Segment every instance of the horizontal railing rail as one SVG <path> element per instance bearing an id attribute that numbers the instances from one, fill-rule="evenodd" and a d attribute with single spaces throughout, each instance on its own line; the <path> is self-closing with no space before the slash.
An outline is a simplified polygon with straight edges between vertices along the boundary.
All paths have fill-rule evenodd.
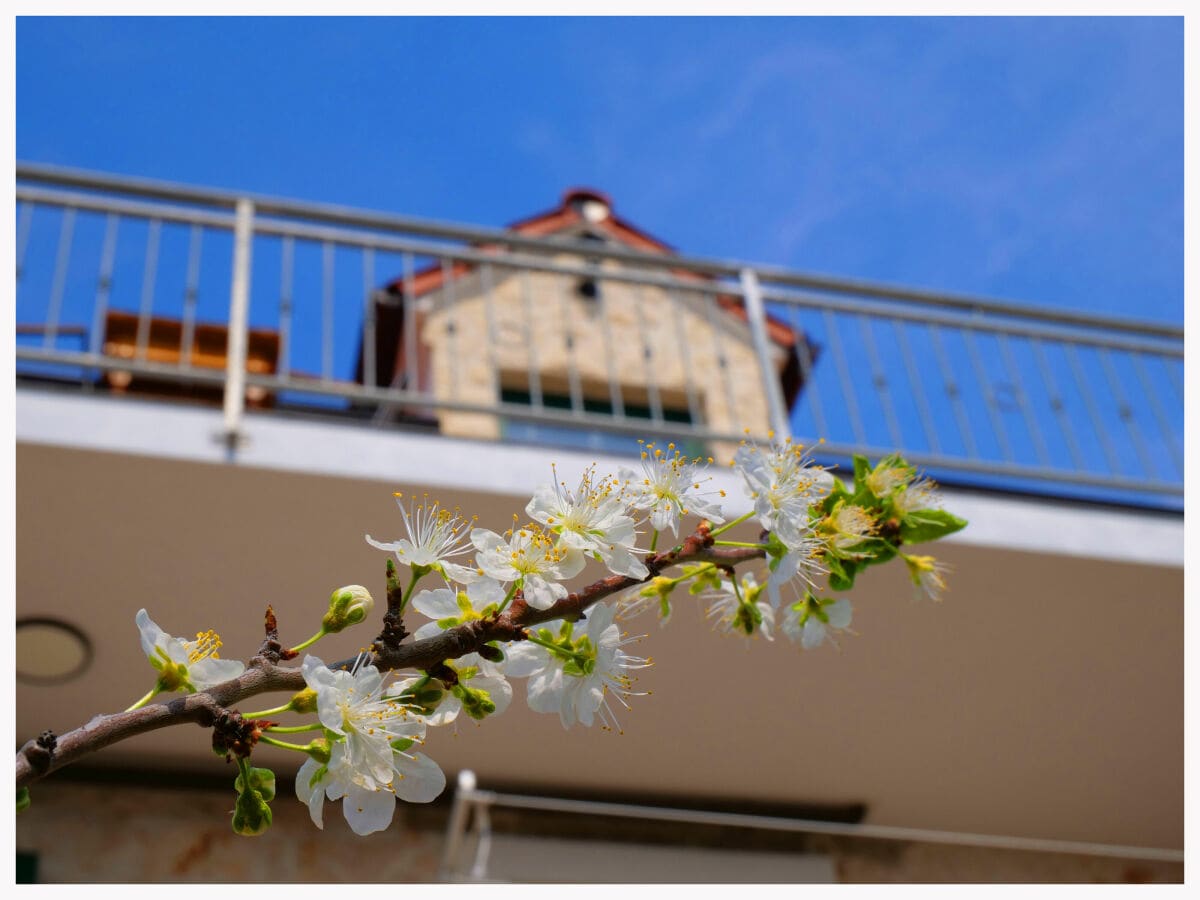
<path id="1" fill-rule="evenodd" d="M 646 252 L 575 235 L 543 237 L 334 206 L 22 163 L 17 165 L 17 371 L 20 378 L 222 403 L 226 441 L 240 439 L 246 405 L 371 420 L 381 427 L 435 428 L 448 435 L 560 444 L 620 452 L 637 448 L 633 436 L 678 440 L 686 449 L 726 456 L 743 437 L 796 436 L 825 461 L 844 464 L 854 452 L 877 456 L 897 449 L 945 480 L 980 486 L 1174 508 L 1183 505 L 1183 331 L 1163 325 L 793 272 L 769 266 Z"/>

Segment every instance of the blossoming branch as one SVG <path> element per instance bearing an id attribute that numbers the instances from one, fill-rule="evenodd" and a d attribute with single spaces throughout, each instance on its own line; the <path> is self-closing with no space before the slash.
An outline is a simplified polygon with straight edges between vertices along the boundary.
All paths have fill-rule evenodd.
<path id="1" fill-rule="evenodd" d="M 653 663 L 632 649 L 644 636 L 629 637 L 622 624 L 647 613 L 668 624 L 678 606 L 699 605 L 716 630 L 748 638 L 782 636 L 807 651 L 835 641 L 850 628 L 854 609 L 846 594 L 864 569 L 899 557 L 915 590 L 937 601 L 946 587 L 947 567 L 931 556 L 908 553 L 909 546 L 936 540 L 967 524 L 944 509 L 936 486 L 896 454 L 872 464 L 855 456 L 853 484 L 847 486 L 791 441 L 764 447 L 744 442 L 732 462 L 752 509 L 729 520 L 706 468 L 714 461 L 686 457 L 673 446 L 644 445 L 640 467 L 599 474 L 593 465 L 568 483 L 552 466 L 553 481 L 540 487 L 507 531 L 496 533 L 428 498 L 397 498 L 405 536 L 393 541 L 365 540 L 388 554 L 386 604 L 379 633 L 359 657 L 328 664 L 306 650 L 326 636 L 366 622 L 376 606 L 370 592 L 359 584 L 336 589 L 314 635 L 290 647 L 281 643 L 274 611 L 267 607 L 263 646 L 247 663 L 219 658 L 220 640 L 213 631 L 200 632 L 193 642 L 170 636 L 140 609 L 134 620 L 155 680 L 146 694 L 120 713 L 103 715 L 60 737 L 47 732 L 23 745 L 16 758 L 17 810 L 30 806 L 30 783 L 100 748 L 157 728 L 195 722 L 211 729 L 213 748 L 238 765 L 232 826 L 239 835 L 259 835 L 271 825 L 276 789 L 274 772 L 251 764 L 255 748 L 265 743 L 303 756 L 293 790 L 320 829 L 326 802 L 339 800 L 350 828 L 363 835 L 388 828 L 397 802 L 429 802 L 443 792 L 446 776 L 424 749 L 431 730 L 454 723 L 461 715 L 480 722 L 504 713 L 516 693 L 511 680 L 523 679 L 525 700 L 534 712 L 557 715 L 563 725 L 620 730 L 620 713 L 641 697 L 636 674 Z M 609 573 L 574 593 L 566 584 L 594 562 Z M 290 694 L 285 704 L 244 712 L 244 700 L 266 693 Z M 730 541 L 726 532 L 748 520 L 761 527 L 756 541 Z M 689 517 L 697 526 L 680 540 Z M 423 622 L 409 632 L 414 614 Z"/>

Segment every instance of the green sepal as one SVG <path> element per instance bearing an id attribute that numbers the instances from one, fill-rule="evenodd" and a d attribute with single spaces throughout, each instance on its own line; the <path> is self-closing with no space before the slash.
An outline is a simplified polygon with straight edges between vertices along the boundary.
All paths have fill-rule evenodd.
<path id="1" fill-rule="evenodd" d="M 854 481 L 856 494 L 865 484 L 865 480 L 872 470 L 869 460 L 863 456 L 856 454 L 853 457 Z"/>
<path id="2" fill-rule="evenodd" d="M 733 627 L 749 636 L 754 634 L 762 624 L 763 619 L 762 614 L 755 603 L 749 602 L 739 603 L 733 618 Z"/>
<path id="3" fill-rule="evenodd" d="M 411 686 L 402 693 L 394 698 L 407 707 L 427 716 L 432 714 L 440 704 L 445 696 L 445 690 L 426 675 L 422 680 Z"/>
<path id="4" fill-rule="evenodd" d="M 830 515 L 840 502 L 848 501 L 853 502 L 853 495 L 847 489 L 840 479 L 834 476 L 832 488 L 819 504 L 815 504 L 811 508 L 810 518 L 815 521 Z"/>
<path id="5" fill-rule="evenodd" d="M 248 767 L 249 783 L 251 789 L 258 791 L 264 801 L 268 802 L 275 798 L 276 784 L 275 774 L 271 770 L 264 768 Z M 243 774 L 239 774 L 235 780 L 235 790 L 240 794 L 246 790 L 246 780 Z"/>
<path id="6" fill-rule="evenodd" d="M 901 520 L 900 537 L 907 544 L 921 543 L 939 539 L 962 529 L 967 525 L 967 521 L 941 509 L 914 510 Z"/>
<path id="7" fill-rule="evenodd" d="M 829 571 L 829 587 L 834 590 L 841 591 L 847 591 L 853 587 L 858 568 L 858 561 L 849 559 L 840 559 L 831 555 L 826 557 L 825 561 Z"/>
<path id="8" fill-rule="evenodd" d="M 326 729 L 324 738 L 315 739 L 306 746 L 305 751 L 309 757 L 322 764 L 322 773 L 329 762 L 331 758 L 332 738 L 339 738 L 340 736 L 334 734 Z"/>
<path id="9" fill-rule="evenodd" d="M 463 711 L 474 720 L 482 720 L 496 711 L 496 705 L 492 700 L 489 692 L 482 689 L 472 688 L 460 682 L 452 688 L 452 692 L 461 702 Z"/>
<path id="10" fill-rule="evenodd" d="M 239 792 L 232 818 L 232 828 L 235 833 L 245 836 L 257 836 L 265 832 L 272 824 L 273 816 L 268 803 L 260 792 L 252 789 Z"/>
<path id="11" fill-rule="evenodd" d="M 21 787 L 16 794 L 16 811 L 18 814 L 28 809 L 31 804 L 31 796 L 28 787 Z"/>
<path id="12" fill-rule="evenodd" d="M 719 590 L 721 585 L 721 575 L 718 569 L 707 562 L 695 565 L 682 567 L 682 576 L 695 578 L 688 588 L 689 594 L 696 595 L 701 593 L 708 589 Z"/>
<path id="13" fill-rule="evenodd" d="M 402 738 L 398 738 L 391 741 L 390 745 L 394 751 L 400 752 L 404 752 L 414 745 L 415 741 L 412 739 Z"/>
<path id="14" fill-rule="evenodd" d="M 480 657 L 490 662 L 498 664 L 504 661 L 505 655 L 501 647 L 495 642 L 489 642 L 480 646 L 476 651 Z"/>
<path id="15" fill-rule="evenodd" d="M 886 562 L 894 558 L 898 552 L 898 547 L 885 540 L 877 539 L 878 547 L 871 556 L 865 558 L 861 561 L 863 566 L 876 565 Z"/>
<path id="16" fill-rule="evenodd" d="M 323 779 L 328 772 L 328 765 L 321 765 L 310 777 L 308 786 L 310 790 L 314 789 Z"/>

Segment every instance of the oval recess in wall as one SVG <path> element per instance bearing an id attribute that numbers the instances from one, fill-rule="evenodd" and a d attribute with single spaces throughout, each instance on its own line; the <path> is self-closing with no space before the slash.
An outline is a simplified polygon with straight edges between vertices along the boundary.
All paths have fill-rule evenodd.
<path id="1" fill-rule="evenodd" d="M 62 620 L 42 617 L 29 617 L 16 620 L 16 677 L 19 682 L 36 685 L 54 685 L 66 683 L 82 675 L 88 669 L 93 657 L 93 648 L 90 640 L 84 632 L 76 626 Z"/>

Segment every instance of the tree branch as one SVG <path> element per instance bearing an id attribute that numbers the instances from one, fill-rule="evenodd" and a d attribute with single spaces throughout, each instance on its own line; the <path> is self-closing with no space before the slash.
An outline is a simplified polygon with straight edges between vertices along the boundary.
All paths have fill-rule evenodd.
<path id="1" fill-rule="evenodd" d="M 579 620 L 593 603 L 645 582 L 672 565 L 706 561 L 729 567 L 766 555 L 762 549 L 714 547 L 705 522 L 675 550 L 649 556 L 645 562 L 651 574 L 644 579 L 615 575 L 601 579 L 541 611 L 529 606 L 518 597 L 502 615 L 458 625 L 430 638 L 403 645 L 396 642 L 396 634 L 404 630 L 390 601 L 384 628 L 370 662 L 382 671 L 411 668 L 426 669 L 476 651 L 487 642 L 524 640 L 526 627 L 557 619 Z M 306 685 L 299 669 L 277 666 L 279 657 L 273 617 L 268 610 L 267 642 L 242 675 L 208 690 L 128 712 L 96 716 L 86 724 L 46 744 L 30 740 L 16 754 L 16 784 L 17 790 L 99 749 L 149 731 L 190 722 L 208 727 L 240 701 L 262 693 L 303 690 Z M 331 664 L 331 668 L 351 668 L 354 658 Z"/>

